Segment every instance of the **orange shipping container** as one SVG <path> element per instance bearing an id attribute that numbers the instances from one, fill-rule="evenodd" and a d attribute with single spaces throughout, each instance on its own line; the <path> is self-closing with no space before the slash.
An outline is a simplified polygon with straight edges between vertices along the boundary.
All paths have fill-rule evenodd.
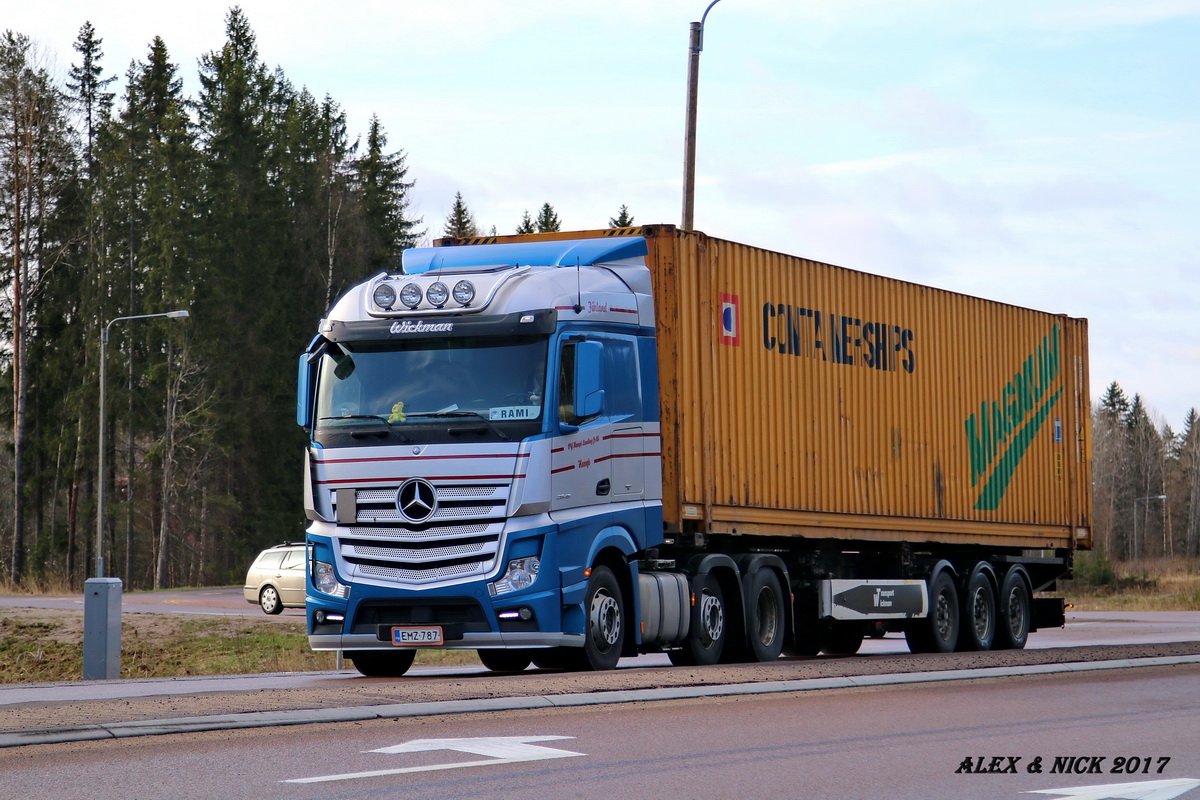
<path id="1" fill-rule="evenodd" d="M 1027 309 L 769 251 L 663 225 L 628 229 L 550 234 L 543 238 L 640 235 L 647 239 L 654 290 L 659 359 L 665 522 L 671 531 L 796 536 L 832 539 L 982 544 L 1033 549 L 1090 547 L 1091 474 L 1086 320 Z M 474 242 L 507 242 L 519 237 L 491 237 Z"/>

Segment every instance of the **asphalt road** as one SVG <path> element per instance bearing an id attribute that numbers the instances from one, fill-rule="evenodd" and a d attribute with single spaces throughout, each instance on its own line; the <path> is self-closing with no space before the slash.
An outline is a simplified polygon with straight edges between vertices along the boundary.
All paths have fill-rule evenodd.
<path id="1" fill-rule="evenodd" d="M 1200 664 L 1139 669 L 749 696 L 709 697 L 592 707 L 556 708 L 188 734 L 0 750 L 0 796 L 17 798 L 170 797 L 405 798 L 409 800 L 512 797 L 629 798 L 805 798 L 935 800 L 1081 796 L 1079 787 L 1137 782 L 1140 787 L 1090 793 L 1093 798 L 1193 797 L 1200 780 Z"/>

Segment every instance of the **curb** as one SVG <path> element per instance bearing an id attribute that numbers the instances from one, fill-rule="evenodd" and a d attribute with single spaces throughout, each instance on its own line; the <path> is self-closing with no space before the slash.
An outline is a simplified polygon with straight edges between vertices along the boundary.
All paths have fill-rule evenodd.
<path id="1" fill-rule="evenodd" d="M 992 678 L 1017 677 L 1149 667 L 1200 664 L 1200 655 L 1187 655 L 1103 661 L 840 677 L 711 686 L 629 690 L 541 696 L 380 705 L 340 708 L 258 712 L 101 724 L 67 728 L 0 733 L 0 748 L 127 738 L 143 736 L 338 722 L 352 722 L 497 711 L 526 710 L 717 697 L 858 688 Z"/>

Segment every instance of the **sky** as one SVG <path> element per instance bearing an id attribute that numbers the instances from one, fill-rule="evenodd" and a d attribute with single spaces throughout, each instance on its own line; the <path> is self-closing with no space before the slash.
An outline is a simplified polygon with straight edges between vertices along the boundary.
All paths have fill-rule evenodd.
<path id="1" fill-rule="evenodd" d="M 719 0 L 707 15 L 699 73 L 695 228 L 713 236 L 1026 307 L 1089 319 L 1093 401 L 1113 382 L 1142 397 L 1156 421 L 1179 431 L 1189 409 L 1200 403 L 1200 0 Z M 242 0 L 263 61 L 319 98 L 328 95 L 346 110 L 352 135 L 364 135 L 372 113 L 379 116 L 392 148 L 407 155 L 413 206 L 431 239 L 439 235 L 458 191 L 484 232 L 514 233 L 524 213 L 551 202 L 566 229 L 604 228 L 624 203 L 638 224 L 681 222 L 688 25 L 702 17 L 709 0 L 411 0 L 324 2 L 308 0 Z M 198 0 L 179 5 L 147 0 L 0 0 L 0 28 L 27 34 L 61 75 L 79 58 L 72 45 L 86 20 L 103 40 L 105 69 L 122 79 L 132 60 L 145 61 L 151 39 L 162 37 L 191 97 L 198 93 L 197 60 L 222 46 L 229 3 Z"/>

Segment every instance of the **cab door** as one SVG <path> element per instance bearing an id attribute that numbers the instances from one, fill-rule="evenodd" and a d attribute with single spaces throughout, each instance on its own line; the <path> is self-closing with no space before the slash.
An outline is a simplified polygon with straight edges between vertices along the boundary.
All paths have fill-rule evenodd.
<path id="1" fill-rule="evenodd" d="M 563 340 L 560 346 L 557 398 L 559 436 L 554 439 L 551 449 L 551 511 L 608 503 L 612 494 L 611 453 L 611 424 L 607 422 L 604 412 L 605 399 L 604 378 L 602 370 L 604 343 L 594 339 L 571 339 Z"/>

